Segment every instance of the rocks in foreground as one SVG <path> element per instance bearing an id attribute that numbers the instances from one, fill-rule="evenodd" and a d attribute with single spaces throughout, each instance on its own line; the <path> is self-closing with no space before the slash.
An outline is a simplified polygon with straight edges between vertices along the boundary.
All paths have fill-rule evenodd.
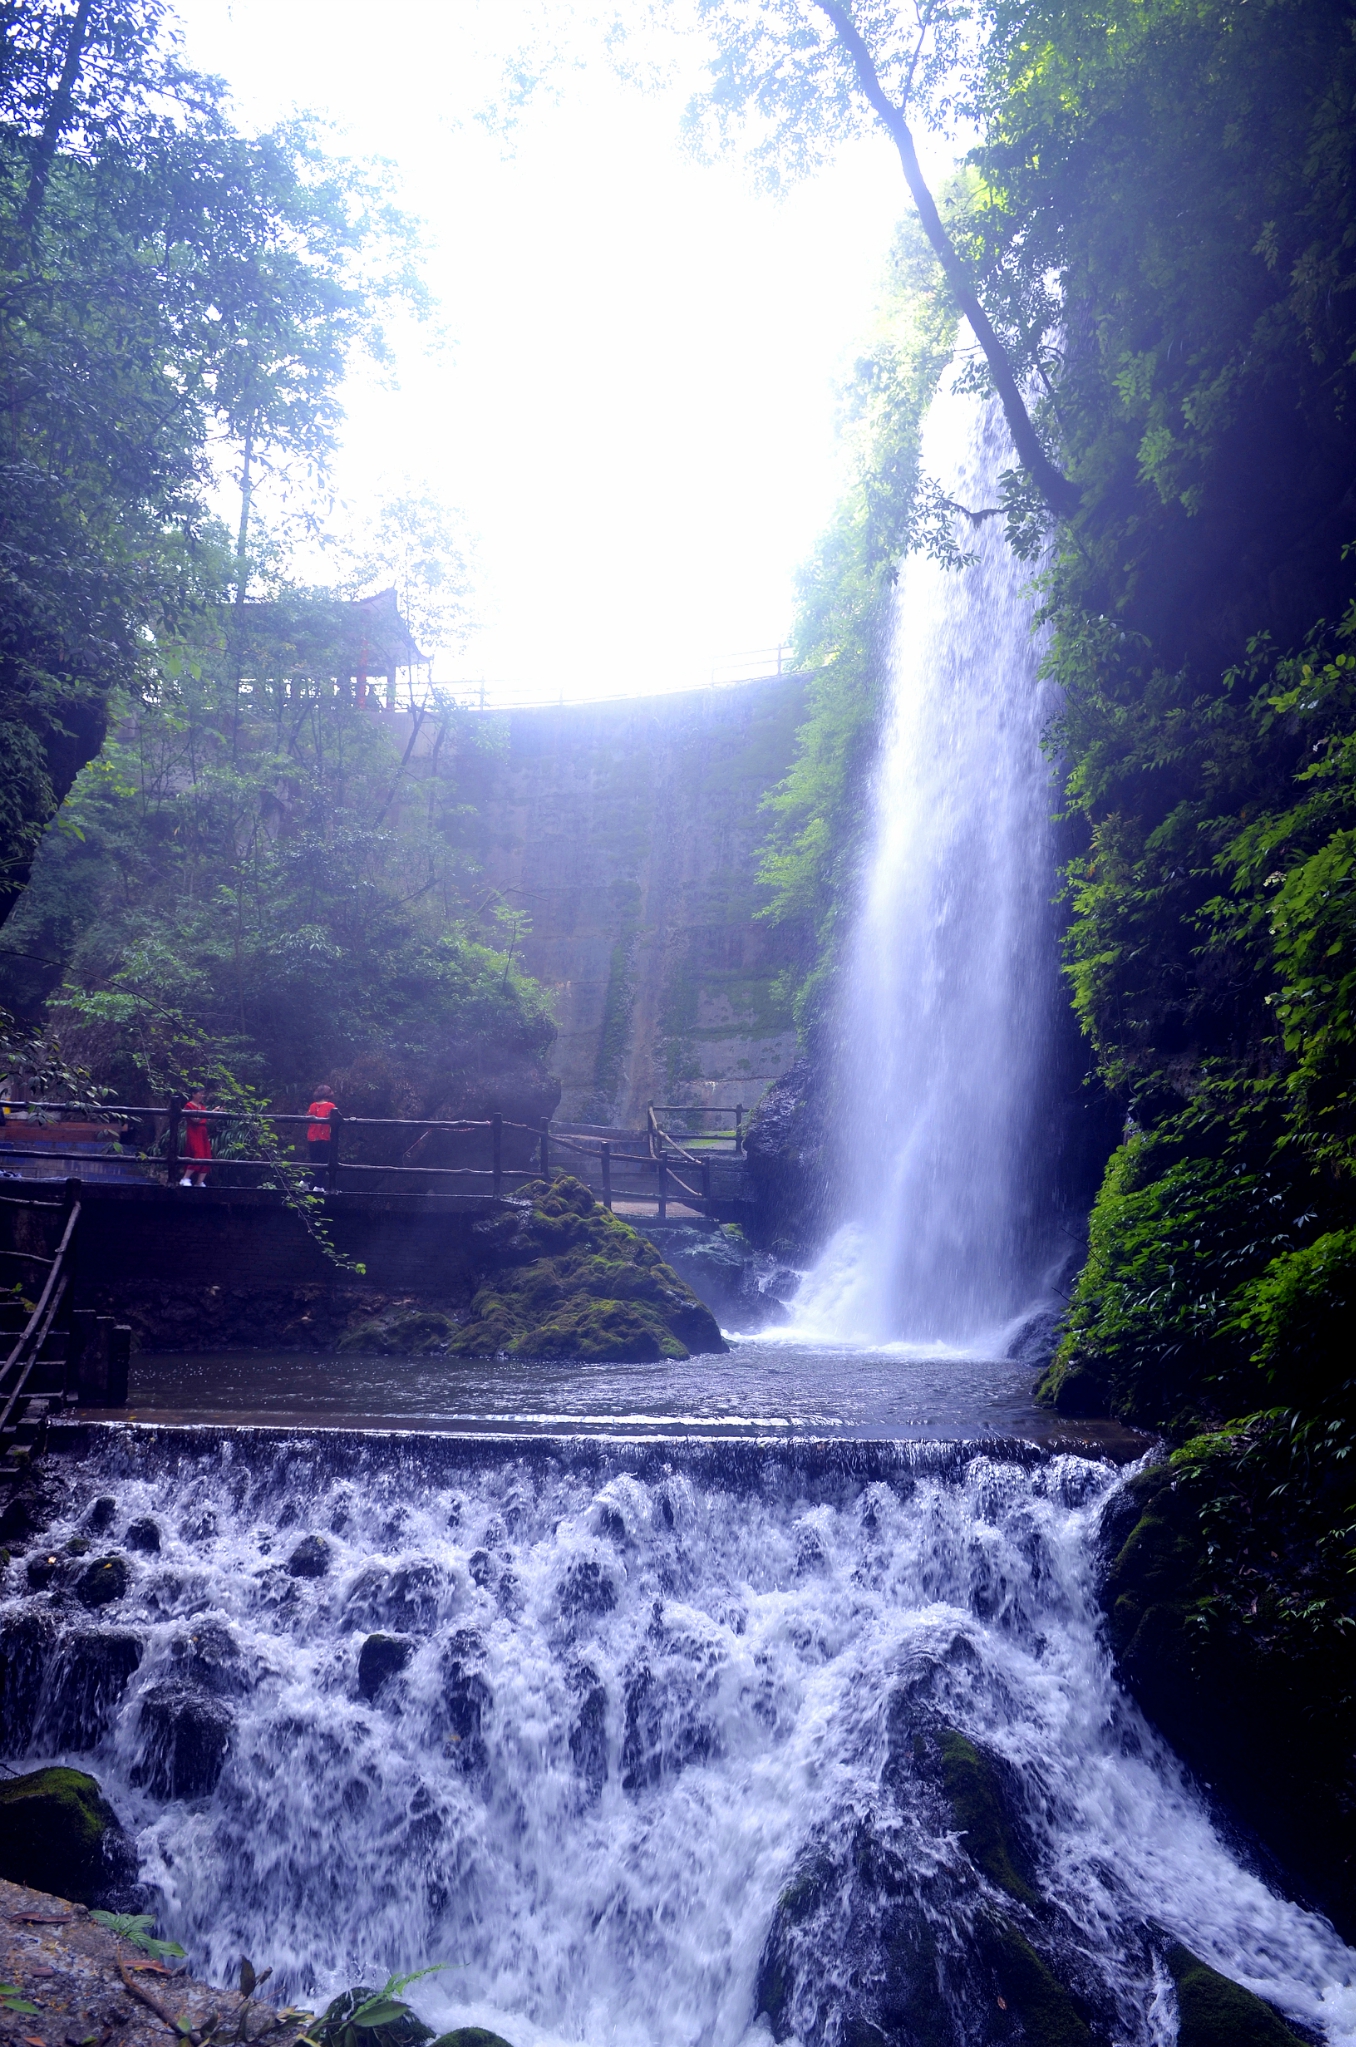
<path id="1" fill-rule="evenodd" d="M 888 1807 L 854 1815 L 847 1826 L 832 1825 L 811 1848 L 778 1902 L 759 1966 L 755 2003 L 775 2042 L 832 2038 L 928 2042 L 928 2047 L 993 2047 L 1023 2041 L 1047 2047 L 1087 2047 L 1120 2035 L 1112 2002 L 1061 1907 L 1043 1895 L 1013 1767 L 935 1715 L 922 1687 L 905 1684 L 892 1697 L 884 1784 L 926 1804 L 929 1826 L 955 1841 L 955 1855 L 933 1862 L 908 1853 L 908 1833 Z M 1157 1954 L 1175 1984 L 1179 2016 L 1178 2047 L 1303 2047 L 1299 2037 L 1264 2000 L 1214 1970 L 1156 1928 L 1143 1927 L 1144 1955 Z M 825 1969 L 825 1956 L 850 1953 L 851 1973 Z"/>
<path id="2" fill-rule="evenodd" d="M 133 1847 L 94 1778 L 72 1768 L 55 1766 L 0 1780 L 0 1877 L 58 1894 L 84 1905 L 122 1905 L 136 1886 L 136 1859 Z"/>

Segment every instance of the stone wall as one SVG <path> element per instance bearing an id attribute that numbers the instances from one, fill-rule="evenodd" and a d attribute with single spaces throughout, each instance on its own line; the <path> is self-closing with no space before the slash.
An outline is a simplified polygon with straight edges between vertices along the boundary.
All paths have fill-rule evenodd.
<path id="1" fill-rule="evenodd" d="M 775 983 L 794 952 L 795 937 L 758 922 L 755 870 L 767 823 L 760 804 L 789 768 L 804 707 L 805 678 L 783 677 L 712 690 L 603 703 L 472 714 L 440 739 L 432 718 L 415 734 L 409 713 L 380 713 L 402 755 L 410 749 L 407 785 L 413 794 L 422 772 L 454 772 L 468 809 L 470 842 L 484 873 L 486 897 L 531 919 L 518 957 L 552 992 L 559 1031 L 551 1063 L 563 1086 L 557 1119 L 635 1128 L 650 1101 L 750 1107 L 795 1056 L 794 1024 Z"/>

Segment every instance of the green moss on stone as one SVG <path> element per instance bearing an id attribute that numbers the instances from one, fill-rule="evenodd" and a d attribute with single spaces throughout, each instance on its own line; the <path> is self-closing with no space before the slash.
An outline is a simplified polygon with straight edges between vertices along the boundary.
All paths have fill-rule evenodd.
<path id="1" fill-rule="evenodd" d="M 97 1902 L 119 1869 L 107 1850 L 117 1846 L 126 1857 L 125 1841 L 116 1817 L 93 1777 L 69 1767 L 53 1766 L 0 1782 L 0 1877 L 85 1904 Z"/>
<path id="2" fill-rule="evenodd" d="M 509 2047 L 509 2043 L 497 2034 L 483 2028 L 471 2026 L 457 2029 L 439 2036 L 431 2043 L 429 2047 Z"/>
<path id="3" fill-rule="evenodd" d="M 374 1355 L 424 1355 L 446 1350 L 457 1326 L 453 1317 L 437 1310 L 403 1307 L 355 1322 L 340 1336 L 337 1347 L 340 1351 Z"/>
<path id="4" fill-rule="evenodd" d="M 1303 2047 L 1298 2037 L 1266 2002 L 1199 1960 L 1182 1945 L 1174 1945 L 1166 1959 L 1176 1987 L 1179 2007 L 1178 2047 Z"/>
<path id="5" fill-rule="evenodd" d="M 1024 1904 L 1038 1904 L 1037 1894 L 1018 1869 L 1011 1833 L 1005 1814 L 998 1774 L 990 1758 L 956 1730 L 944 1730 L 940 1740 L 943 1785 L 951 1805 L 955 1828 L 965 1836 L 965 1846 L 973 1862 L 995 1883 Z"/>
<path id="6" fill-rule="evenodd" d="M 522 1358 L 574 1358 L 589 1362 L 645 1362 L 725 1349 L 717 1323 L 696 1294 L 662 1260 L 653 1245 L 595 1201 L 589 1189 L 572 1176 L 562 1175 L 550 1183 L 536 1182 L 521 1191 L 530 1205 L 494 1240 L 491 1253 L 498 1268 L 475 1293 L 468 1322 L 453 1335 L 448 1347 L 455 1356 L 507 1355 Z"/>
<path id="7" fill-rule="evenodd" d="M 982 1943 L 1008 2020 L 1020 2023 L 1020 2038 L 1032 2047 L 1093 2047 L 1093 2036 L 1073 1997 L 1058 1981 L 1051 1969 L 1015 1926 L 1006 1920 L 993 1922 L 986 1928 Z"/>

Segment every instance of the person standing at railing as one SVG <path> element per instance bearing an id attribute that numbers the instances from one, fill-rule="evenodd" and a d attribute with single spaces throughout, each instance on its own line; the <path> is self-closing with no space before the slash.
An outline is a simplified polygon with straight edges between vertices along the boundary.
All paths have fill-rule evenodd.
<path id="1" fill-rule="evenodd" d="M 330 1099 L 322 1086 L 315 1089 L 316 1098 L 309 1105 L 307 1113 L 310 1118 L 307 1128 L 308 1152 L 312 1170 L 313 1184 L 317 1187 L 325 1183 L 327 1171 L 332 1161 L 332 1129 L 329 1118 L 337 1111 L 337 1105 Z"/>
<path id="2" fill-rule="evenodd" d="M 205 1114 L 206 1104 L 191 1097 L 184 1105 L 184 1171 L 180 1182 L 181 1186 L 205 1187 L 212 1153 L 210 1136 Z"/>

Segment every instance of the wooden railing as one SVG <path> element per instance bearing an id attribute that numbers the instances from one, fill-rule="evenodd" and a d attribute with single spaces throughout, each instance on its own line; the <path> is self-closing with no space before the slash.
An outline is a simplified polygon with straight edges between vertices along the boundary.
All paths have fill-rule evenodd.
<path id="1" fill-rule="evenodd" d="M 336 1110 L 329 1118 L 329 1157 L 314 1164 L 283 1151 L 286 1133 L 319 1120 L 307 1113 L 248 1114 L 240 1111 L 192 1109 L 192 1119 L 212 1126 L 251 1125 L 269 1141 L 284 1134 L 272 1156 L 254 1157 L 226 1153 L 198 1162 L 182 1150 L 187 1101 L 176 1095 L 163 1104 L 5 1103 L 7 1110 L 53 1115 L 76 1114 L 106 1127 L 140 1121 L 152 1125 L 151 1145 L 140 1150 L 97 1154 L 14 1142 L 24 1131 L 9 1122 L 0 1126 L 0 1157 L 91 1165 L 100 1156 L 163 1171 L 167 1185 L 176 1186 L 186 1167 L 201 1165 L 220 1175 L 311 1174 L 329 1193 L 389 1179 L 419 1182 L 425 1192 L 431 1179 L 488 1181 L 490 1194 L 499 1199 L 510 1184 L 551 1177 L 558 1162 L 586 1179 L 610 1209 L 618 1198 L 655 1202 L 661 1221 L 672 1203 L 710 1214 L 723 1203 L 713 1188 L 713 1164 L 742 1173 L 742 1109 L 738 1111 L 735 1154 L 699 1154 L 688 1149 L 660 1125 L 651 1107 L 645 1130 L 619 1142 L 551 1131 L 549 1120 L 532 1126 L 494 1115 L 484 1119 L 455 1119 L 346 1117 Z M 488 1136 L 490 1165 L 372 1163 L 344 1156 L 347 1140 L 360 1132 L 415 1133 L 404 1157 L 426 1136 Z M 531 1164 L 505 1164 L 505 1133 L 530 1140 Z"/>
<path id="2" fill-rule="evenodd" d="M 32 1196 L 0 1196 L 6 1207 L 58 1210 L 63 1227 L 53 1255 L 10 1249 L 0 1252 L 6 1266 L 44 1275 L 40 1293 L 0 1368 L 0 1484 L 11 1482 L 24 1471 L 27 1455 L 42 1435 L 50 1408 L 75 1397 L 72 1387 L 72 1360 L 66 1336 L 59 1339 L 56 1360 L 46 1355 L 58 1333 L 54 1328 L 70 1287 L 70 1259 L 81 1212 L 80 1181 L 67 1179 L 62 1195 L 55 1201 L 41 1202 Z M 42 1371 L 44 1366 L 60 1365 L 60 1371 Z"/>

